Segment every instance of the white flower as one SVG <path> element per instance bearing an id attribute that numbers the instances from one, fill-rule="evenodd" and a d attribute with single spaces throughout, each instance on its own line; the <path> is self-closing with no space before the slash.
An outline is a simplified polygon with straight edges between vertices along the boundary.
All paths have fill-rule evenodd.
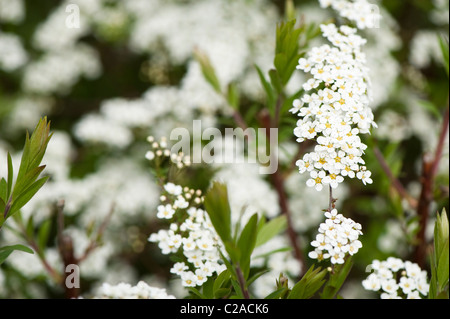
<path id="1" fill-rule="evenodd" d="M 177 196 L 181 195 L 182 191 L 182 187 L 178 185 L 176 185 L 172 183 L 168 183 L 164 185 L 164 189 L 170 194 L 176 196 Z"/>
<path id="2" fill-rule="evenodd" d="M 182 285 L 185 287 L 195 287 L 197 284 L 197 276 L 191 271 L 187 271 L 189 272 L 183 272 L 181 275 Z"/>
<path id="3" fill-rule="evenodd" d="M 373 180 L 369 177 L 371 176 L 371 172 L 369 171 L 361 171 L 357 173 L 357 178 L 361 180 L 364 184 L 364 185 L 368 184 L 372 184 L 373 182 Z"/>
<path id="4" fill-rule="evenodd" d="M 184 197 L 180 195 L 180 196 L 177 197 L 177 200 L 175 200 L 174 205 L 175 207 L 183 209 L 188 207 L 189 205 L 189 204 L 185 199 Z"/>
<path id="5" fill-rule="evenodd" d="M 390 269 L 395 272 L 396 272 L 404 267 L 404 264 L 402 260 L 398 258 L 392 257 L 388 257 L 386 261 L 389 268 Z"/>
<path id="6" fill-rule="evenodd" d="M 388 279 L 382 281 L 381 284 L 382 289 L 387 293 L 391 295 L 397 295 L 397 291 L 399 287 L 395 279 Z"/>
<path id="7" fill-rule="evenodd" d="M 175 274 L 180 275 L 186 270 L 188 269 L 188 266 L 183 262 L 178 262 L 173 265 L 173 266 L 170 270 L 170 272 Z"/>
<path id="8" fill-rule="evenodd" d="M 323 171 L 318 171 L 320 172 L 315 171 L 311 171 L 310 176 L 312 178 L 307 181 L 307 186 L 312 187 L 316 187 L 314 188 L 318 191 L 322 190 L 323 186 L 323 180 L 325 177 L 325 172 Z"/>
<path id="9" fill-rule="evenodd" d="M 168 205 L 160 205 L 157 207 L 157 211 L 158 211 L 156 216 L 161 219 L 171 219 L 173 216 L 175 212 L 175 211 L 170 204 L 166 204 Z"/>
<path id="10" fill-rule="evenodd" d="M 416 284 L 414 279 L 406 277 L 401 277 L 400 279 L 399 286 L 403 291 L 405 294 L 409 294 L 410 293 L 416 288 Z"/>
<path id="11" fill-rule="evenodd" d="M 365 289 L 367 290 L 378 291 L 381 287 L 381 281 L 376 274 L 371 274 L 366 278 L 368 279 L 363 280 L 362 284 Z"/>

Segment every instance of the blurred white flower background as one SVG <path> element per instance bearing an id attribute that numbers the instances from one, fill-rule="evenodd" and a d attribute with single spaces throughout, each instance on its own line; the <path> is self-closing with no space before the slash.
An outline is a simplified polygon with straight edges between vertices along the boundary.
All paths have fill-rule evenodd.
<path id="1" fill-rule="evenodd" d="M 286 2 L 275 0 L 0 0 L 0 178 L 7 175 L 7 151 L 12 153 L 14 167 L 18 167 L 26 130 L 32 131 L 41 116 L 50 119 L 53 134 L 43 161 L 49 181 L 21 211 L 24 220 L 32 219 L 35 233 L 46 224 L 49 230 L 40 255 L 15 252 L 0 267 L 0 298 L 59 298 L 66 293 L 51 272 L 63 273 L 65 266 L 58 247 L 58 203 L 64 202 L 64 234 L 71 238 L 80 269 L 82 297 L 133 298 L 183 298 L 190 292 L 183 287 L 183 275 L 177 276 L 170 271 L 176 262 L 158 248 L 157 239 L 149 240 L 150 235 L 170 226 L 157 216 L 163 192 L 144 155 L 151 147 L 146 137 L 168 138 L 174 127 L 192 129 L 193 120 L 202 120 L 202 127 L 233 127 L 233 107 L 206 81 L 195 54 L 200 52 L 208 57 L 224 90 L 231 85 L 238 86 L 243 118 L 249 123 L 256 121 L 266 98 L 255 64 L 266 74 L 273 66 L 277 22 L 283 21 Z M 448 82 L 442 61 L 438 35 L 448 36 L 448 1 L 386 1 L 374 1 L 380 10 L 379 28 L 368 27 L 359 32 L 368 42 L 363 46 L 371 87 L 370 109 L 379 128 L 362 137 L 368 146 L 364 153 L 366 167 L 371 171 L 372 185 L 363 186 L 362 181 L 345 179 L 333 193 L 339 213 L 362 225 L 361 247 L 355 257 L 354 272 L 342 294 L 346 298 L 378 297 L 360 283 L 370 275 L 363 271 L 374 259 L 384 260 L 391 256 L 405 260 L 413 260 L 415 238 L 419 224 L 417 210 L 397 194 L 373 150 L 380 149 L 392 170 L 412 197 L 419 198 L 422 154 L 435 151 L 439 141 L 443 111 L 448 104 Z M 282 123 L 290 138 L 280 138 L 280 167 L 285 167 L 284 186 L 292 226 L 304 255 L 304 264 L 292 253 L 289 235 L 282 233 L 258 248 L 251 266 L 271 268 L 253 284 L 253 295 L 262 298 L 276 289 L 276 281 L 281 273 L 293 284 L 315 259 L 307 257 L 319 225 L 325 222 L 323 211 L 328 208 L 328 188 L 318 191 L 307 186 L 309 177 L 290 167 L 300 158 L 294 130 L 297 117 L 289 113 L 290 120 Z M 227 184 L 234 222 L 248 219 L 255 212 L 271 220 L 281 214 L 280 193 L 270 177 L 258 173 L 259 164 L 191 165 L 180 185 L 205 192 L 213 179 Z M 435 211 L 448 206 L 448 134 L 447 130 L 426 232 L 426 240 L 432 240 Z M 327 1 L 294 1 L 296 20 L 316 25 L 341 19 L 332 8 L 323 8 Z M 15 222 L 7 220 L 10 225 L 0 230 L 1 245 L 27 243 L 15 230 Z M 285 87 L 288 94 L 296 93 L 309 78 L 298 69 Z M 79 28 L 67 28 L 68 4 L 76 4 L 79 9 Z M 323 44 L 325 40 L 319 36 L 311 40 L 310 47 Z M 100 228 L 102 241 L 95 241 Z M 264 258 L 264 253 L 279 251 Z"/>

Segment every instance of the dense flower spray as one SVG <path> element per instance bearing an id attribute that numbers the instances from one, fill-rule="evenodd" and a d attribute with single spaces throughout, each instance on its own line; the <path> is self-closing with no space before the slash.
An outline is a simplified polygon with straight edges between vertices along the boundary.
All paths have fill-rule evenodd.
<path id="1" fill-rule="evenodd" d="M 316 239 L 311 242 L 311 245 L 316 249 L 308 254 L 309 257 L 321 261 L 329 258 L 332 264 L 343 264 L 344 260 L 347 255 L 354 255 L 362 246 L 362 245 L 358 238 L 362 233 L 360 224 L 355 222 L 349 218 L 344 217 L 342 214 L 338 214 L 337 210 L 335 208 L 330 212 L 325 212 L 326 221 L 319 226 L 319 234 L 317 234 Z"/>
<path id="2" fill-rule="evenodd" d="M 370 128 L 375 125 L 373 114 L 369 106 L 370 99 L 368 70 L 365 64 L 365 55 L 361 51 L 361 46 L 367 41 L 356 34 L 356 29 L 345 26 L 337 27 L 333 24 L 321 25 L 322 33 L 334 46 L 326 44 L 312 49 L 305 58 L 300 59 L 297 68 L 313 75 L 303 86 L 306 93 L 299 99 L 295 100 L 291 112 L 300 116 L 294 132 L 298 142 L 306 140 L 315 140 L 317 144 L 312 152 L 305 154 L 303 158 L 297 161 L 300 173 L 309 172 L 310 178 L 307 182 L 308 187 L 315 187 L 319 192 L 325 184 L 335 188 L 342 182 L 346 176 L 362 180 L 364 184 L 371 183 L 371 172 L 366 169 L 362 156 L 367 146 L 361 141 L 360 134 L 369 133 Z"/>
<path id="3" fill-rule="evenodd" d="M 297 141 L 314 140 L 316 145 L 313 151 L 306 154 L 296 164 L 299 168 L 300 173 L 308 172 L 311 178 L 307 180 L 307 185 L 319 191 L 326 185 L 335 188 L 344 181 L 344 177 L 359 178 L 364 184 L 372 183 L 371 172 L 365 167 L 365 163 L 362 157 L 367 146 L 361 141 L 360 134 L 370 133 L 370 127 L 377 127 L 369 103 L 371 99 L 370 92 L 370 81 L 365 55 L 360 48 L 366 43 L 365 39 L 356 34 L 357 29 L 346 25 L 338 27 L 334 24 L 321 25 L 322 34 L 332 45 L 326 44 L 311 49 L 304 58 L 300 58 L 297 68 L 313 76 L 303 86 L 305 93 L 300 99 L 296 99 L 293 103 L 292 113 L 297 114 L 300 118 L 294 131 Z M 318 0 L 323 8 L 331 6 L 343 17 L 353 22 L 361 29 L 375 27 L 379 19 L 379 14 L 375 7 L 365 0 Z"/>

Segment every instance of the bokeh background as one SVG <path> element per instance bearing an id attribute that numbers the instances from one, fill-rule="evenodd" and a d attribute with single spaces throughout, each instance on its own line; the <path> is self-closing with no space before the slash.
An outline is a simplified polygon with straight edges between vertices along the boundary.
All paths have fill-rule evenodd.
<path id="1" fill-rule="evenodd" d="M 170 293 L 183 298 L 187 293 L 169 271 L 172 261 L 146 239 L 163 226 L 155 217 L 160 192 L 144 156 L 149 147 L 146 136 L 166 137 L 174 127 L 192 128 L 192 120 L 201 118 L 203 127 L 233 126 L 230 108 L 205 80 L 192 52 L 199 49 L 209 57 L 222 84 L 235 83 L 239 89 L 242 112 L 247 122 L 256 127 L 255 114 L 265 107 L 265 97 L 254 64 L 266 72 L 272 67 L 276 24 L 284 18 L 285 1 L 253 0 L 36 0 L 0 0 L 0 176 L 6 176 L 6 152 L 11 151 L 17 168 L 26 130 L 31 131 L 41 116 L 48 116 L 53 134 L 44 161 L 50 180 L 21 213 L 26 221 L 32 216 L 32 229 L 37 235 L 44 225 L 48 232 L 43 238 L 41 256 L 54 271 L 62 273 L 63 266 L 57 247 L 55 202 L 64 199 L 65 231 L 73 240 L 75 255 L 82 256 L 90 245 L 96 228 L 106 219 L 114 203 L 114 211 L 100 242 L 80 264 L 82 283 L 81 296 L 91 297 L 102 283 L 136 282 L 142 280 L 154 286 L 167 288 Z M 448 78 L 444 68 L 438 37 L 443 34 L 448 40 L 449 4 L 447 0 L 375 1 L 383 17 L 378 28 L 362 32 L 368 41 L 364 49 L 371 72 L 374 99 L 372 105 L 378 127 L 367 140 L 366 163 L 372 172 L 373 184 L 365 187 L 359 181 L 346 181 L 335 194 L 339 211 L 363 225 L 363 247 L 355 257 L 355 266 L 342 294 L 348 298 L 377 297 L 361 288 L 361 280 L 366 277 L 365 268 L 372 260 L 393 256 L 413 260 L 419 222 L 416 211 L 397 195 L 374 153 L 374 147 L 380 149 L 389 166 L 413 198 L 419 198 L 423 154 L 435 152 L 445 108 L 448 104 Z M 227 182 L 233 209 L 237 215 L 246 204 L 246 215 L 256 211 L 271 218 L 279 214 L 278 196 L 267 176 L 260 175 L 255 165 L 201 165 L 191 168 L 182 183 L 205 191 L 213 178 Z M 37 255 L 16 252 L 0 267 L 0 298 L 61 298 L 65 290 L 56 282 Z M 285 181 L 295 229 L 305 252 L 311 250 L 309 244 L 323 218 L 322 210 L 328 208 L 328 192 L 306 188 L 306 178 L 294 170 Z M 300 272 L 291 252 L 283 252 L 263 261 L 255 261 L 255 265 L 266 263 L 273 270 L 254 283 L 254 295 L 263 296 L 273 290 L 278 275 L 283 272 L 294 278 Z M 435 185 L 426 236 L 431 239 L 436 211 L 448 206 L 448 131 Z M 336 18 L 332 9 L 321 9 L 317 1 L 295 1 L 296 17 L 307 23 L 321 23 Z M 288 167 L 297 152 L 295 138 L 289 135 L 282 140 L 281 164 Z M 80 7 L 80 28 L 66 28 L 67 5 L 74 3 Z M 0 242 L 4 244 L 25 242 L 10 226 L 0 231 Z M 291 94 L 297 91 L 306 79 L 300 72 L 296 72 L 286 88 Z M 285 235 L 280 235 L 264 250 L 271 250 L 290 245 Z M 296 121 L 286 121 L 284 130 L 292 132 Z"/>

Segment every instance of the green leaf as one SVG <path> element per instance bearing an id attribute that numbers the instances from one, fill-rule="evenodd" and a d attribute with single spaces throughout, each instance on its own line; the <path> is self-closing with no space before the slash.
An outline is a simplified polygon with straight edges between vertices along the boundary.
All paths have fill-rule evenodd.
<path id="1" fill-rule="evenodd" d="M 0 181 L 0 199 L 2 199 L 5 205 L 8 197 L 7 195 L 8 191 L 8 186 L 7 182 L 3 177 Z M 3 212 L 5 210 L 2 210 L 2 214 Z"/>
<path id="2" fill-rule="evenodd" d="M 216 291 L 215 292 L 214 297 L 217 299 L 221 299 L 223 298 L 231 293 L 231 289 L 229 288 L 220 288 Z"/>
<path id="3" fill-rule="evenodd" d="M 52 223 L 51 219 L 46 219 L 39 228 L 37 236 L 37 240 L 38 246 L 40 249 L 40 251 L 44 251 L 49 238 L 50 232 L 51 227 Z"/>
<path id="4" fill-rule="evenodd" d="M 449 221 L 445 209 L 443 209 L 442 213 L 437 215 L 434 232 L 434 252 L 431 261 L 432 276 L 430 286 L 430 296 L 435 297 L 443 291 L 447 285 L 449 280 Z"/>
<path id="5" fill-rule="evenodd" d="M 267 242 L 278 234 L 283 231 L 287 228 L 287 223 L 286 216 L 283 215 L 273 219 L 265 224 L 258 233 L 258 235 L 256 241 L 256 247 L 260 246 Z"/>
<path id="6" fill-rule="evenodd" d="M 237 245 L 241 253 L 240 258 L 240 263 L 246 280 L 249 271 L 251 255 L 255 247 L 257 235 L 258 215 L 255 213 L 249 220 L 240 235 Z"/>
<path id="7" fill-rule="evenodd" d="M 448 39 L 445 39 L 444 36 L 439 36 L 439 42 L 442 54 L 442 58 L 447 75 L 448 77 L 449 75 L 449 44 Z"/>
<path id="8" fill-rule="evenodd" d="M 49 140 L 50 142 L 51 134 L 49 133 L 50 127 L 50 123 L 47 122 L 47 118 L 45 117 L 39 121 L 30 138 L 27 131 L 26 139 L 18 174 L 17 181 L 21 180 L 24 175 L 30 170 L 34 168 L 39 166 L 45 153 Z"/>
<path id="9" fill-rule="evenodd" d="M 13 191 L 12 200 L 14 200 L 21 195 L 24 190 L 31 184 L 35 182 L 44 169 L 45 165 L 37 167 L 33 168 L 32 168 L 21 178 L 17 180 L 16 184 Z"/>
<path id="10" fill-rule="evenodd" d="M 256 65 L 255 65 L 260 81 L 264 90 L 266 94 L 267 100 L 267 105 L 269 109 L 273 109 L 275 106 L 276 100 L 275 93 L 268 81 L 266 79 L 261 69 Z"/>
<path id="11" fill-rule="evenodd" d="M 283 287 L 277 290 L 276 290 L 265 297 L 264 299 L 280 299 L 281 296 L 288 291 L 288 289 L 287 287 Z"/>
<path id="12" fill-rule="evenodd" d="M 12 216 L 13 214 L 19 210 L 27 203 L 31 200 L 31 199 L 37 192 L 45 183 L 48 179 L 50 177 L 46 176 L 38 180 L 31 185 L 12 203 L 10 211 L 8 214 L 8 217 Z"/>
<path id="13" fill-rule="evenodd" d="M 206 299 L 214 299 L 214 292 L 213 288 L 215 279 L 214 277 L 210 277 L 202 286 L 202 292 Z"/>
<path id="14" fill-rule="evenodd" d="M 231 274 L 229 270 L 228 269 L 223 271 L 219 274 L 214 282 L 213 289 L 215 295 L 217 294 L 215 293 L 221 289 L 223 284 L 228 281 L 231 277 Z M 217 296 L 216 297 L 217 299 Z"/>
<path id="15" fill-rule="evenodd" d="M 196 296 L 201 299 L 207 299 L 199 290 L 193 287 L 189 287 L 189 291 L 193 293 Z"/>
<path id="16" fill-rule="evenodd" d="M 288 299 L 309 299 L 322 287 L 325 282 L 324 278 L 327 273 L 327 270 L 321 270 L 321 267 L 314 269 L 315 265 L 312 265 L 302 278 L 292 289 L 288 296 Z"/>
<path id="17" fill-rule="evenodd" d="M 269 270 L 271 269 L 264 269 L 260 271 L 259 271 L 254 274 L 248 279 L 246 283 L 248 288 L 253 282 L 254 282 L 261 276 L 271 271 Z"/>
<path id="18" fill-rule="evenodd" d="M 0 265 L 7 259 L 12 252 L 16 250 L 21 251 L 32 254 L 34 254 L 33 250 L 30 249 L 30 248 L 23 245 L 18 244 L 16 245 L 0 247 Z"/>
<path id="19" fill-rule="evenodd" d="M 331 274 L 320 296 L 322 300 L 323 299 L 331 299 L 335 297 L 339 291 L 348 275 L 353 265 L 352 259 L 351 257 L 346 260 L 344 264 L 339 265 L 335 265 L 334 269 L 334 273 Z"/>
<path id="20" fill-rule="evenodd" d="M 444 290 L 449 281 L 449 241 L 448 238 L 439 257 L 439 262 L 437 266 L 437 277 L 439 285 L 439 290 L 442 291 Z"/>
<path id="21" fill-rule="evenodd" d="M 213 88 L 217 93 L 222 94 L 221 87 L 219 80 L 216 75 L 214 68 L 211 63 L 207 55 L 199 50 L 195 50 L 194 52 L 194 56 L 199 63 L 201 67 L 202 72 L 206 80 Z"/>
<path id="22" fill-rule="evenodd" d="M 280 94 L 283 92 L 283 88 L 280 77 L 277 70 L 273 69 L 272 69 L 270 70 L 269 71 L 269 76 L 273 87 L 278 94 Z"/>
<path id="23" fill-rule="evenodd" d="M 218 234 L 224 243 L 230 242 L 231 238 L 231 210 L 228 199 L 228 193 L 226 185 L 218 182 L 214 182 L 212 186 L 208 191 L 205 196 L 204 203 L 205 208 L 210 218 L 212 223 Z"/>
<path id="24" fill-rule="evenodd" d="M 12 159 L 10 154 L 9 151 L 7 155 L 8 167 L 8 174 L 7 193 L 5 198 L 4 196 L 4 199 L 9 198 L 12 190 L 13 176 L 13 168 Z"/>
<path id="25" fill-rule="evenodd" d="M 227 96 L 227 101 L 230 106 L 234 109 L 239 109 L 239 103 L 240 97 L 239 90 L 235 83 L 231 83 L 228 85 Z"/>

